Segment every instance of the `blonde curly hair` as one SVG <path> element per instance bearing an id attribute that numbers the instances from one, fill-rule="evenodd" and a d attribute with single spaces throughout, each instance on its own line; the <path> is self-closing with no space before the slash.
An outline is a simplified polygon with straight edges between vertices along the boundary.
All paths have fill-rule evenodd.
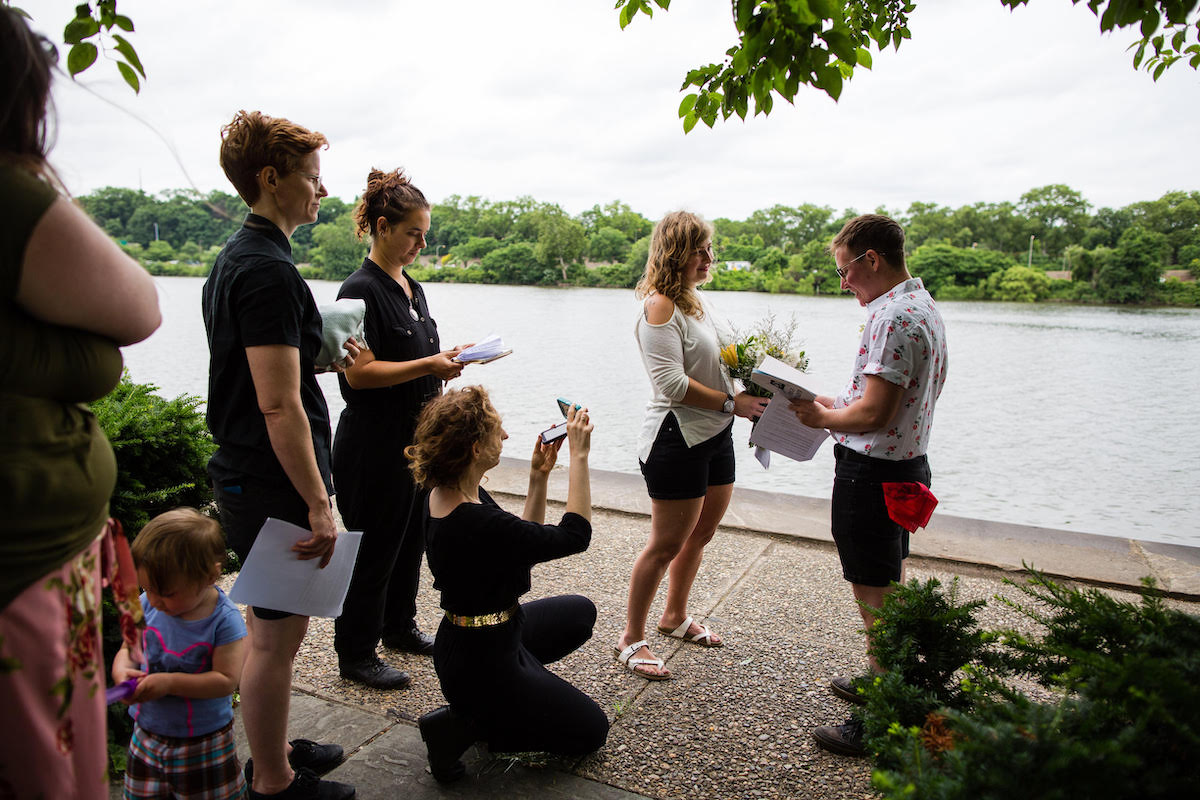
<path id="1" fill-rule="evenodd" d="M 686 211 L 676 211 L 666 215 L 656 225 L 652 233 L 648 258 L 644 273 L 635 289 L 636 296 L 641 299 L 655 292 L 669 298 L 683 314 L 697 318 L 703 318 L 702 305 L 693 288 L 684 286 L 682 279 L 683 271 L 693 252 L 702 248 L 713 237 L 713 226 L 697 215 Z"/>

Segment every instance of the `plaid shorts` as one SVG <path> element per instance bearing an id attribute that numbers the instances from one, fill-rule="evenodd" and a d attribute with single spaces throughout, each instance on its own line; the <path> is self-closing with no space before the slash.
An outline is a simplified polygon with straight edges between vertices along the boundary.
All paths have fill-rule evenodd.
<path id="1" fill-rule="evenodd" d="M 232 721 L 221 729 L 206 735 L 194 737 L 170 737 L 157 735 L 136 726 L 130 744 L 124 786 L 124 799 L 139 800 L 143 798 L 204 798 L 212 800 L 230 800 L 247 797 L 247 786 L 237 758 Z"/>

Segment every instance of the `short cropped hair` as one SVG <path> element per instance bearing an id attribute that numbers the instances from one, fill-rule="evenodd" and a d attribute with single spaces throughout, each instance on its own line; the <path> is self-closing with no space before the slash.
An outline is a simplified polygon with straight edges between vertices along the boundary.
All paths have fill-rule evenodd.
<path id="1" fill-rule="evenodd" d="M 171 591 L 176 585 L 195 585 L 212 582 L 223 566 L 226 558 L 226 542 L 220 523 L 192 508 L 181 507 L 160 514 L 152 519 L 135 538 L 130 548 L 136 566 L 144 571 L 151 588 L 157 591 Z"/>
<path id="2" fill-rule="evenodd" d="M 420 413 L 412 444 L 404 449 L 415 483 L 426 489 L 456 485 L 474 459 L 473 446 L 501 428 L 501 418 L 490 401 L 487 391 L 479 386 L 467 386 L 460 389 L 452 389 L 428 402 Z"/>
<path id="3" fill-rule="evenodd" d="M 393 224 L 400 222 L 413 210 L 430 208 L 430 204 L 422 192 L 415 186 L 400 168 L 386 173 L 373 167 L 368 176 L 367 186 L 354 212 L 359 239 L 365 234 L 375 237 L 378 218 L 383 217 Z"/>
<path id="4" fill-rule="evenodd" d="M 894 220 L 886 216 L 878 214 L 866 214 L 854 218 L 848 221 L 834 238 L 830 246 L 831 250 L 844 246 L 857 256 L 872 248 L 895 269 L 904 269 L 906 264 L 905 251 L 905 234 L 903 228 Z"/>
<path id="5" fill-rule="evenodd" d="M 328 146 L 328 141 L 323 134 L 311 131 L 283 118 L 269 116 L 257 111 L 240 110 L 232 121 L 221 128 L 220 165 L 242 199 L 251 207 L 258 201 L 260 192 L 256 177 L 265 167 L 272 166 L 284 177 L 298 170 L 300 160 L 319 148 Z"/>
<path id="6" fill-rule="evenodd" d="M 683 285 L 682 278 L 683 270 L 692 254 L 713 237 L 713 226 L 697 215 L 686 211 L 676 211 L 666 215 L 656 224 L 652 232 L 648 258 L 644 273 L 634 290 L 637 298 L 644 298 L 654 291 L 668 298 L 686 315 L 698 318 L 702 317 L 702 307 L 693 290 Z"/>

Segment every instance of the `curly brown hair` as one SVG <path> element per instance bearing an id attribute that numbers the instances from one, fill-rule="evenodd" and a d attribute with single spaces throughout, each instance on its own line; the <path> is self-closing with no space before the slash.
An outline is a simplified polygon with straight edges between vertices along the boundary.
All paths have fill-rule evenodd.
<path id="1" fill-rule="evenodd" d="M 367 178 L 367 187 L 354 211 L 359 240 L 365 233 L 375 237 L 378 219 L 382 216 L 394 224 L 400 222 L 414 209 L 430 209 L 430 204 L 421 191 L 415 187 L 401 168 L 386 173 L 376 168 L 372 168 Z"/>
<path id="2" fill-rule="evenodd" d="M 683 314 L 697 318 L 703 318 L 702 305 L 693 288 L 683 286 L 682 273 L 693 252 L 704 246 L 713 237 L 713 226 L 697 215 L 686 211 L 676 211 L 666 215 L 656 225 L 652 233 L 648 258 L 644 273 L 635 289 L 636 296 L 640 299 L 656 292 L 670 299 Z"/>
<path id="3" fill-rule="evenodd" d="M 131 551 L 136 566 L 145 572 L 151 589 L 158 591 L 170 591 L 179 585 L 196 585 L 211 582 L 225 563 L 226 555 L 225 538 L 219 522 L 190 507 L 179 507 L 163 513 L 150 520 L 132 542 Z"/>
<path id="4" fill-rule="evenodd" d="M 404 449 L 415 483 L 426 489 L 456 485 L 474 460 L 474 445 L 496 432 L 501 426 L 501 418 L 490 401 L 487 391 L 479 386 L 467 386 L 460 389 L 452 389 L 428 402 L 420 413 L 412 444 Z"/>
<path id="5" fill-rule="evenodd" d="M 221 128 L 220 164 L 230 182 L 246 204 L 252 206 L 258 201 L 260 192 L 256 176 L 266 167 L 273 166 L 283 177 L 298 170 L 300 160 L 321 147 L 328 147 L 328 141 L 323 134 L 309 130 L 284 118 L 268 116 L 258 111 L 240 110 L 232 121 Z"/>

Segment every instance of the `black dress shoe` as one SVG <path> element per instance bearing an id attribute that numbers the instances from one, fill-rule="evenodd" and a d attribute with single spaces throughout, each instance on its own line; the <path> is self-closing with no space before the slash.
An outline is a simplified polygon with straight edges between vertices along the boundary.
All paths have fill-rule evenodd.
<path id="1" fill-rule="evenodd" d="M 414 621 L 410 627 L 400 632 L 386 633 L 382 636 L 382 644 L 388 648 L 418 655 L 433 655 L 435 638 L 422 632 Z"/>
<path id="2" fill-rule="evenodd" d="M 833 694 L 851 703 L 859 705 L 865 705 L 867 701 L 865 696 L 858 692 L 858 687 L 868 678 L 852 678 L 840 676 L 833 678 L 830 682 L 830 688 Z"/>
<path id="3" fill-rule="evenodd" d="M 340 675 L 345 679 L 361 683 L 372 688 L 387 690 L 402 689 L 407 687 L 411 681 L 410 675 L 389 665 L 377 656 L 372 655 L 357 661 L 339 664 Z"/>
<path id="4" fill-rule="evenodd" d="M 355 797 L 356 791 L 353 785 L 327 780 L 321 780 L 309 770 L 300 769 L 295 771 L 295 776 L 291 784 L 281 792 L 273 794 L 260 794 L 249 787 L 248 792 L 249 800 L 268 800 L 272 798 L 279 800 L 350 800 Z"/>
<path id="5" fill-rule="evenodd" d="M 420 733 L 426 744 L 430 771 L 439 783 L 449 783 L 464 777 L 466 769 L 459 757 L 478 739 L 476 727 L 448 706 L 443 706 L 421 716 L 418 721 Z"/>
<path id="6" fill-rule="evenodd" d="M 321 744 L 305 739 L 297 739 L 289 742 L 292 748 L 287 757 L 290 766 L 295 770 L 305 769 L 318 776 L 322 775 L 330 771 L 341 763 L 344 755 L 343 747 L 336 744 Z M 253 782 L 253 758 L 247 758 L 244 768 L 244 773 L 247 786 L 251 786 Z"/>

